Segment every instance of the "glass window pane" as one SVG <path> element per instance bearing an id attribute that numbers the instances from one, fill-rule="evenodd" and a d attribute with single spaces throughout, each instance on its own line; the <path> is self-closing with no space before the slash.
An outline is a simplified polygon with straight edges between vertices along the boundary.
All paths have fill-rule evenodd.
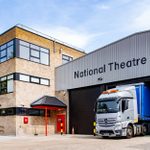
<path id="1" fill-rule="evenodd" d="M 47 53 L 49 53 L 49 50 L 44 48 L 40 48 L 41 51 Z"/>
<path id="2" fill-rule="evenodd" d="M 30 46 L 31 48 L 39 50 L 40 47 L 32 44 L 30 44 Z"/>
<path id="3" fill-rule="evenodd" d="M 6 81 L 2 81 L 4 82 L 1 82 L 1 89 L 7 88 L 7 84 Z"/>
<path id="4" fill-rule="evenodd" d="M 29 60 L 29 48 L 24 46 L 20 45 L 20 58 L 23 58 Z"/>
<path id="5" fill-rule="evenodd" d="M 0 80 L 3 81 L 7 80 L 6 79 L 6 77 L 2 77 Z"/>
<path id="6" fill-rule="evenodd" d="M 35 50 L 31 49 L 31 56 L 39 58 L 40 56 L 40 52 Z"/>
<path id="7" fill-rule="evenodd" d="M 29 82 L 30 80 L 28 75 L 24 75 L 20 74 L 19 78 L 20 80 Z"/>
<path id="8" fill-rule="evenodd" d="M 13 46 L 11 46 L 7 48 L 7 59 L 13 58 L 14 55 Z"/>
<path id="9" fill-rule="evenodd" d="M 0 83 L 0 86 L 1 94 L 3 94 L 7 93 L 7 81 L 4 81 Z"/>
<path id="10" fill-rule="evenodd" d="M 73 57 L 70 57 L 70 61 L 74 60 L 73 59 Z"/>
<path id="11" fill-rule="evenodd" d="M 6 44 L 5 44 L 1 46 L 1 50 L 6 48 Z"/>
<path id="12" fill-rule="evenodd" d="M 40 60 L 39 58 L 31 57 L 30 60 L 36 62 L 38 62 L 39 64 Z"/>
<path id="13" fill-rule="evenodd" d="M 21 43 L 19 44 L 29 47 L 29 43 L 24 41 L 20 41 L 22 40 L 18 41 Z"/>
<path id="14" fill-rule="evenodd" d="M 63 57 L 63 59 L 69 60 L 69 56 L 65 55 L 61 56 Z"/>
<path id="15" fill-rule="evenodd" d="M 27 110 L 28 112 L 27 108 L 19 107 L 21 108 L 16 108 L 16 114 L 21 115 L 27 115 Z"/>
<path id="16" fill-rule="evenodd" d="M 7 92 L 10 93 L 8 92 L 13 92 L 13 80 L 8 80 L 7 83 Z"/>
<path id="17" fill-rule="evenodd" d="M 7 79 L 13 79 L 13 74 L 8 76 L 7 75 Z"/>
<path id="18" fill-rule="evenodd" d="M 7 49 L 3 50 L 0 52 L 0 56 L 2 57 L 6 56 L 6 50 Z"/>
<path id="19" fill-rule="evenodd" d="M 62 63 L 64 64 L 68 62 L 73 60 L 73 57 L 65 55 L 62 55 Z"/>
<path id="20" fill-rule="evenodd" d="M 29 109 L 28 112 L 29 115 L 32 116 L 39 116 L 40 114 L 40 113 L 39 109 Z"/>
<path id="21" fill-rule="evenodd" d="M 49 63 L 49 55 L 45 53 L 42 53 L 41 51 L 41 63 L 44 64 L 48 65 Z"/>
<path id="22" fill-rule="evenodd" d="M 64 64 L 70 62 L 67 60 L 63 59 L 62 62 Z"/>
<path id="23" fill-rule="evenodd" d="M 6 57 L 4 57 L 0 59 L 0 62 L 2 62 L 6 61 Z"/>
<path id="24" fill-rule="evenodd" d="M 13 45 L 13 40 L 7 43 L 7 45 L 8 47 L 12 45 Z"/>
<path id="25" fill-rule="evenodd" d="M 1 109 L 1 111 L 0 115 L 5 116 L 6 114 L 6 109 Z"/>
<path id="26" fill-rule="evenodd" d="M 47 79 L 41 79 L 41 84 L 45 85 L 49 85 L 49 80 Z"/>
<path id="27" fill-rule="evenodd" d="M 15 108 L 8 108 L 7 111 L 7 115 L 15 115 Z"/>
<path id="28" fill-rule="evenodd" d="M 39 78 L 33 77 L 31 77 L 31 82 L 38 83 L 39 83 Z"/>

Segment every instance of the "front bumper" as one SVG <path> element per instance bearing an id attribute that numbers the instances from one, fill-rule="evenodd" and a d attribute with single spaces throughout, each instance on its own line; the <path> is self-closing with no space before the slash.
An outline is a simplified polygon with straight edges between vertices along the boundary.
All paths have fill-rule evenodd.
<path id="1" fill-rule="evenodd" d="M 105 136 L 110 137 L 114 137 L 118 136 L 116 137 L 126 136 L 126 128 L 122 128 L 121 124 L 117 124 L 115 125 L 110 127 L 106 127 L 102 126 L 104 127 L 98 126 L 96 126 L 96 135 Z"/>

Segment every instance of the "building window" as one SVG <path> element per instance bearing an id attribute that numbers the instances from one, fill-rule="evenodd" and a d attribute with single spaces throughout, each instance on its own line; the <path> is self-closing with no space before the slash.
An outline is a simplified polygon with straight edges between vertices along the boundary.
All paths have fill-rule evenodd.
<path id="1" fill-rule="evenodd" d="M 40 59 L 40 51 L 34 50 L 35 49 L 31 49 L 31 57 L 34 57 Z"/>
<path id="2" fill-rule="evenodd" d="M 20 58 L 26 59 L 29 60 L 29 56 L 30 52 L 29 51 L 29 47 L 28 47 L 21 45 L 20 46 Z"/>
<path id="3" fill-rule="evenodd" d="M 36 83 L 38 83 L 39 85 L 40 79 L 37 77 L 31 77 L 31 82 Z"/>
<path id="4" fill-rule="evenodd" d="M 7 92 L 7 80 L 3 80 L 5 81 L 1 81 L 0 85 L 1 91 L 0 90 L 1 94 L 6 94 Z"/>
<path id="5" fill-rule="evenodd" d="M 19 57 L 22 58 L 35 62 L 40 63 L 45 65 L 49 65 L 49 57 L 50 59 L 49 49 L 46 49 L 36 45 L 20 40 L 19 41 L 19 53 L 20 53 Z"/>
<path id="6" fill-rule="evenodd" d="M 49 86 L 50 84 L 50 80 L 48 79 L 35 76 L 18 73 L 15 73 L 16 79 L 17 80 L 28 82 L 33 83 L 44 85 Z"/>
<path id="7" fill-rule="evenodd" d="M 20 76 L 19 76 L 21 81 L 31 82 L 30 81 L 30 77 L 27 75 L 20 74 Z"/>
<path id="8" fill-rule="evenodd" d="M 7 108 L 6 111 L 7 115 L 15 115 L 16 113 L 14 108 Z"/>
<path id="9" fill-rule="evenodd" d="M 49 80 L 47 79 L 42 79 L 41 77 L 40 82 L 40 84 L 47 85 L 49 85 Z"/>
<path id="10" fill-rule="evenodd" d="M 10 59 L 16 57 L 14 56 L 21 58 L 35 62 L 46 65 L 49 65 L 50 61 L 50 53 L 49 49 L 44 48 L 27 42 L 21 40 L 15 39 L 13 40 L 12 40 L 0 46 L 0 63 L 4 62 Z M 18 44 L 19 42 L 19 46 L 15 47 L 14 45 Z"/>
<path id="11" fill-rule="evenodd" d="M 73 60 L 73 57 L 66 55 L 63 54 L 62 57 L 62 63 L 64 64 L 68 62 Z"/>
<path id="12" fill-rule="evenodd" d="M 13 92 L 13 80 L 7 80 L 7 93 Z"/>
<path id="13" fill-rule="evenodd" d="M 42 52 L 41 50 L 41 63 L 46 65 L 49 64 L 49 57 L 48 53 Z"/>
<path id="14" fill-rule="evenodd" d="M 31 116 L 44 116 L 45 114 L 45 110 L 41 109 L 37 109 L 31 108 L 29 109 L 28 110 L 28 115 Z M 50 116 L 50 112 L 49 110 L 47 115 Z"/>
<path id="15" fill-rule="evenodd" d="M 25 116 L 45 116 L 45 110 L 43 109 L 36 109 L 32 108 L 20 107 L 11 107 L 9 108 L 1 108 L 0 111 L 0 116 L 10 116 L 14 115 Z M 50 110 L 48 110 L 47 114 L 50 118 Z"/>
<path id="16" fill-rule="evenodd" d="M 11 41 L 0 46 L 0 62 L 3 62 L 10 59 L 14 57 L 14 40 Z"/>
<path id="17" fill-rule="evenodd" d="M 0 94 L 4 94 L 13 92 L 13 74 L 6 76 L 0 78 Z"/>
<path id="18" fill-rule="evenodd" d="M 7 59 L 13 58 L 14 56 L 14 50 L 13 45 L 7 48 Z"/>

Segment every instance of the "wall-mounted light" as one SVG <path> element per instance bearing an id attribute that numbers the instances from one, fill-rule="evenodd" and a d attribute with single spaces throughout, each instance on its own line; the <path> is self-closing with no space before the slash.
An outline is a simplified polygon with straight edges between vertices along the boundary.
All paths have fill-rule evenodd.
<path id="1" fill-rule="evenodd" d="M 104 78 L 100 77 L 99 76 L 98 81 L 102 81 L 103 79 Z"/>

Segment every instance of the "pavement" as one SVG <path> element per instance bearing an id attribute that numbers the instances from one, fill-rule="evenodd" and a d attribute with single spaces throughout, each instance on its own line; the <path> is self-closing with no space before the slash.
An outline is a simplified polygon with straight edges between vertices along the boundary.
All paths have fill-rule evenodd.
<path id="1" fill-rule="evenodd" d="M 90 135 L 52 135 L 47 137 L 43 136 L 20 136 L 16 137 L 10 136 L 0 136 L 0 150 L 150 150 L 150 136 L 140 137 L 135 137 L 131 139 L 127 139 L 119 138 L 103 139 L 99 137 L 95 137 Z"/>

